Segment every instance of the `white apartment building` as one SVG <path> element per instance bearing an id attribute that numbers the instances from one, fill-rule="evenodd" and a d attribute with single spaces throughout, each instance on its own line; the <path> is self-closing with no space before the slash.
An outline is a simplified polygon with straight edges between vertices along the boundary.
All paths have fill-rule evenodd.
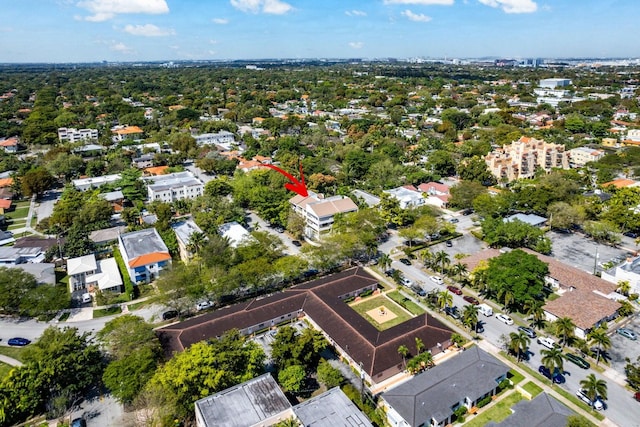
<path id="1" fill-rule="evenodd" d="M 110 184 L 118 181 L 122 178 L 120 174 L 113 174 L 111 175 L 106 175 L 98 177 L 93 177 L 73 180 L 72 183 L 75 188 L 80 191 L 85 191 L 98 188 L 106 184 Z"/>
<path id="2" fill-rule="evenodd" d="M 569 163 L 572 168 L 576 168 L 583 167 L 588 163 L 597 161 L 604 157 L 605 152 L 601 150 L 593 149 L 586 147 L 580 147 L 569 150 Z"/>
<path id="3" fill-rule="evenodd" d="M 148 192 L 148 200 L 152 202 L 157 200 L 162 202 L 171 203 L 177 200 L 186 199 L 192 199 L 203 195 L 204 184 L 190 172 L 186 171 L 171 174 L 145 177 L 142 178 L 147 186 Z"/>
<path id="4" fill-rule="evenodd" d="M 570 86 L 573 82 L 569 79 L 563 78 L 550 78 L 548 79 L 544 79 L 540 80 L 539 85 L 539 87 L 544 88 L 553 88 L 551 89 L 558 87 Z"/>
<path id="5" fill-rule="evenodd" d="M 529 178 L 533 178 L 538 169 L 542 169 L 548 173 L 554 168 L 569 169 L 569 156 L 565 149 L 564 145 L 551 143 L 533 138 L 523 136 L 517 141 L 494 150 L 484 158 L 492 174 L 499 180 L 510 182 L 518 179 Z"/>
<path id="6" fill-rule="evenodd" d="M 309 196 L 305 197 L 298 195 L 289 200 L 295 212 L 305 219 L 305 235 L 312 240 L 319 240 L 322 235 L 330 232 L 336 214 L 343 213 L 354 212 L 358 210 L 357 206 L 349 197 L 343 196 L 333 196 L 326 199 L 315 193 L 309 191 Z"/>
<path id="7" fill-rule="evenodd" d="M 68 142 L 73 143 L 80 142 L 93 141 L 97 141 L 98 137 L 98 129 L 83 129 L 67 128 L 63 127 L 58 129 L 58 135 L 60 142 Z"/>
<path id="8" fill-rule="evenodd" d="M 217 133 L 209 133 L 197 135 L 193 135 L 195 140 L 198 145 L 220 145 L 231 144 L 235 142 L 235 137 L 233 133 L 224 130 Z"/>

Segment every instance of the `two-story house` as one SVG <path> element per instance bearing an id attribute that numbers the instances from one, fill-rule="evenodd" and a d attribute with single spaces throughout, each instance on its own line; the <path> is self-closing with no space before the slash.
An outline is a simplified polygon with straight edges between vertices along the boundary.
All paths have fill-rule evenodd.
<path id="1" fill-rule="evenodd" d="M 119 250 L 128 269 L 130 280 L 135 284 L 142 282 L 147 283 L 153 281 L 163 269 L 171 265 L 171 256 L 167 247 L 155 228 L 149 228 L 120 235 L 118 239 Z"/>
<path id="2" fill-rule="evenodd" d="M 358 209 L 357 205 L 348 197 L 344 196 L 333 196 L 326 199 L 315 193 L 309 191 L 309 195 L 305 197 L 298 195 L 289 200 L 295 213 L 303 217 L 305 221 L 305 235 L 309 238 L 315 240 L 319 240 L 322 235 L 330 232 L 333 224 L 335 215 L 343 213 L 356 212 Z"/>

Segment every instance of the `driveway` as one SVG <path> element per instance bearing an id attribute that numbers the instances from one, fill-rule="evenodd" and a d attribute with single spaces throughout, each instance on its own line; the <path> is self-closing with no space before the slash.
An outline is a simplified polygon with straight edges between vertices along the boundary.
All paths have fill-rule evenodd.
<path id="1" fill-rule="evenodd" d="M 39 222 L 43 219 L 51 216 L 54 208 L 55 203 L 60 199 L 62 192 L 61 190 L 51 190 L 46 192 L 36 205 L 36 214 L 37 222 Z"/>

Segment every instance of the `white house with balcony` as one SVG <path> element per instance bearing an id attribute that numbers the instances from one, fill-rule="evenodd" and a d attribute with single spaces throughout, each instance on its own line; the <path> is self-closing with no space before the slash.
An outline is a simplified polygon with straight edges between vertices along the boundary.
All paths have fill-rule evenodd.
<path id="1" fill-rule="evenodd" d="M 190 172 L 186 171 L 171 174 L 151 176 L 142 178 L 147 186 L 148 194 L 148 198 L 149 202 L 160 201 L 167 203 L 171 203 L 177 200 L 188 199 L 192 199 L 203 195 L 204 184 Z"/>
<path id="2" fill-rule="evenodd" d="M 70 128 L 62 127 L 58 129 L 58 135 L 60 142 L 67 142 L 71 143 L 91 141 L 98 141 L 98 129 L 87 129 L 89 128 L 82 129 Z"/>
<path id="3" fill-rule="evenodd" d="M 312 240 L 319 240 L 322 235 L 330 232 L 333 224 L 335 215 L 343 213 L 354 212 L 358 210 L 358 206 L 348 197 L 344 196 L 334 196 L 325 198 L 313 192 L 309 192 L 309 196 L 305 197 L 298 195 L 289 200 L 295 213 L 303 217 L 305 221 L 305 235 Z"/>

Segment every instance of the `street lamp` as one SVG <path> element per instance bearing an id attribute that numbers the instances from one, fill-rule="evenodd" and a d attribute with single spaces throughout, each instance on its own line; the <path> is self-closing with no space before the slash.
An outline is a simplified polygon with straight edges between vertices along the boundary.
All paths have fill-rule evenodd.
<path id="1" fill-rule="evenodd" d="M 594 266 L 593 271 L 593 275 L 596 275 L 597 264 L 598 256 L 599 258 L 598 251 L 598 246 L 596 242 L 595 249 Z"/>

